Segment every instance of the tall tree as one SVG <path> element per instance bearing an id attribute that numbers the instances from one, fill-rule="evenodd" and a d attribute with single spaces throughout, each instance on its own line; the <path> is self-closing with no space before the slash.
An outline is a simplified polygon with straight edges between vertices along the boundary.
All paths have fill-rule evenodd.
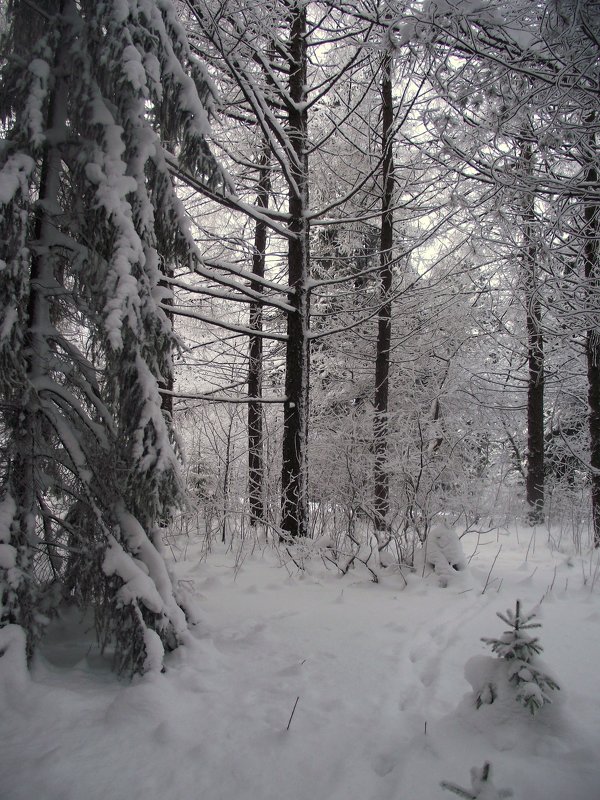
<path id="1" fill-rule="evenodd" d="M 376 531 L 382 542 L 389 525 L 389 479 L 387 457 L 389 426 L 389 383 L 392 313 L 392 292 L 394 253 L 394 161 L 393 156 L 394 134 L 394 114 L 392 80 L 392 56 L 387 51 L 383 58 L 381 85 L 381 221 L 379 251 L 381 268 L 379 277 L 381 304 L 378 313 L 378 325 L 375 368 L 374 417 L 373 443 L 374 451 L 374 482 Z"/>
<path id="2" fill-rule="evenodd" d="M 597 186 L 587 180 L 597 167 L 597 155 L 588 143 L 597 136 L 598 48 L 600 29 L 596 0 L 575 3 L 568 0 L 534 3 L 509 0 L 498 9 L 497 4 L 484 4 L 476 9 L 462 3 L 453 8 L 430 3 L 410 34 L 419 30 L 422 39 L 430 38 L 432 56 L 438 65 L 436 75 L 443 85 L 442 95 L 464 122 L 462 133 L 451 137 L 448 130 L 444 136 L 445 147 L 463 160 L 458 172 L 473 176 L 503 192 L 529 198 L 529 209 L 521 216 L 523 235 L 533 232 L 533 218 L 551 234 L 535 254 L 563 265 L 563 273 L 572 272 L 572 261 L 588 274 L 591 252 L 585 248 L 594 238 L 583 232 L 590 227 L 585 214 L 598 203 Z M 540 291 L 530 285 L 525 287 L 528 329 L 530 422 L 537 421 L 530 430 L 528 496 L 534 517 L 539 519 L 542 500 L 542 430 L 543 354 L 540 321 Z M 563 319 L 562 326 L 576 336 L 590 321 L 588 299 L 589 280 L 584 277 L 579 296 L 588 298 Z M 600 452 L 594 400 L 596 379 L 587 334 L 590 413 L 590 462 L 595 449 Z M 465 132 L 485 128 L 488 132 L 487 143 L 474 152 Z M 524 122 L 535 134 L 518 152 L 509 142 L 520 140 Z M 525 261 L 531 266 L 533 240 L 525 244 Z M 522 157 L 529 145 L 539 152 L 536 158 Z M 592 504 L 595 510 L 600 502 L 600 492 L 592 491 Z M 592 462 L 590 473 L 593 484 L 597 470 Z"/>
<path id="3" fill-rule="evenodd" d="M 255 219 L 265 220 L 274 237 L 283 237 L 287 270 L 286 305 L 278 307 L 285 311 L 286 334 L 278 338 L 285 340 L 285 396 L 283 400 L 283 424 L 280 528 L 284 536 L 306 535 L 308 531 L 308 448 L 310 333 L 310 230 L 324 215 L 343 206 L 346 196 L 358 190 L 351 188 L 331 201 L 331 196 L 324 198 L 324 208 L 309 208 L 309 155 L 325 154 L 327 142 L 336 132 L 330 121 L 327 129 L 309 129 L 309 116 L 325 105 L 326 99 L 337 91 L 337 82 L 350 77 L 356 61 L 365 57 L 360 46 L 361 37 L 369 35 L 370 26 L 361 21 L 350 26 L 337 6 L 313 4 L 300 0 L 249 9 L 245 3 L 215 4 L 196 3 L 190 0 L 186 5 L 197 22 L 198 48 L 209 49 L 211 60 L 228 90 L 227 112 L 251 129 L 253 138 L 257 127 L 271 148 L 273 169 L 271 173 L 273 204 L 269 209 L 238 202 L 230 196 L 213 199 Z M 237 180 L 243 183 L 247 162 L 226 148 Z M 326 38 L 338 43 L 340 55 L 327 45 Z"/>
<path id="4" fill-rule="evenodd" d="M 536 234 L 535 195 L 531 192 L 525 192 L 523 200 L 522 217 L 523 239 L 523 290 L 526 319 L 528 363 L 527 419 L 528 446 L 527 451 L 526 497 L 529 508 L 529 521 L 533 524 L 541 524 L 544 520 L 544 485 L 545 463 L 544 454 L 545 442 L 544 393 L 545 378 L 544 359 L 544 338 L 542 326 L 542 305 L 538 275 L 539 271 L 539 247 Z M 532 135 L 519 143 L 524 179 L 533 174 L 533 152 Z"/>
<path id="5" fill-rule="evenodd" d="M 289 300 L 295 311 L 287 315 L 287 331 L 286 366 L 282 463 L 282 508 L 281 527 L 285 534 L 292 536 L 306 536 L 308 532 L 308 459 L 309 345 L 309 290 L 310 266 L 308 200 L 309 177 L 308 173 L 307 34 L 307 0 L 298 0 L 289 7 L 289 28 L 288 95 L 286 105 L 289 140 L 291 144 L 289 186 L 289 226 L 291 234 L 288 244 L 288 281 L 290 289 Z"/>
<path id="6" fill-rule="evenodd" d="M 248 394 L 250 399 L 247 418 L 248 434 L 248 488 L 251 526 L 265 521 L 264 494 L 263 425 L 263 409 L 260 402 L 252 402 L 252 398 L 260 399 L 262 395 L 263 359 L 263 340 L 260 334 L 263 329 L 263 307 L 260 299 L 251 301 L 249 327 L 257 331 L 257 335 L 251 335 L 249 339 L 248 374 Z M 256 219 L 255 224 L 254 249 L 252 260 L 252 273 L 260 278 L 265 278 L 265 268 L 268 227 L 263 219 Z M 270 180 L 270 147 L 265 143 L 259 161 L 259 177 L 257 187 L 256 205 L 260 208 L 267 209 L 269 204 Z M 263 291 L 263 284 L 253 281 L 250 286 L 259 296 Z"/>
<path id="7" fill-rule="evenodd" d="M 597 188 L 600 171 L 597 165 L 598 149 L 596 132 L 592 129 L 582 143 L 584 163 L 586 163 L 585 178 L 590 187 L 590 195 L 584 200 L 583 256 L 587 309 L 590 321 L 586 336 L 586 350 L 588 381 L 588 389 L 592 507 L 594 546 L 600 549 L 600 326 L 598 318 L 598 302 L 600 290 L 600 201 Z M 594 123 L 596 114 L 592 113 L 588 118 L 590 123 Z"/>
<path id="8" fill-rule="evenodd" d="M 175 342 L 162 281 L 168 264 L 188 263 L 195 250 L 169 172 L 164 141 L 199 179 L 215 186 L 221 178 L 206 143 L 210 97 L 206 76 L 192 56 L 170 0 L 105 3 L 52 0 L 34 5 L 16 0 L 10 4 L 0 105 L 5 131 L 0 157 L 1 183 L 0 220 L 2 244 L 0 361 L 2 462 L 0 475 L 3 509 L 0 538 L 8 555 L 0 570 L 2 624 L 18 624 L 25 630 L 29 654 L 43 631 L 45 614 L 54 614 L 61 597 L 93 611 L 100 644 L 114 649 L 116 669 L 133 673 L 161 667 L 163 651 L 176 646 L 187 625 L 160 553 L 160 526 L 180 500 L 181 490 L 170 415 L 163 412 L 160 387 L 169 386 Z"/>

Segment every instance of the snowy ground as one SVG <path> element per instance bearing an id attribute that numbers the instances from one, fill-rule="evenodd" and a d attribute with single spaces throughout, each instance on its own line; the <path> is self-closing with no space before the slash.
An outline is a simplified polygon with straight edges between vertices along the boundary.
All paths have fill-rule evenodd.
<path id="1" fill-rule="evenodd" d="M 594 800 L 600 796 L 600 553 L 576 556 L 550 551 L 543 531 L 487 535 L 477 544 L 474 534 L 462 539 L 471 564 L 441 589 L 435 575 L 408 574 L 385 574 L 377 586 L 360 567 L 341 578 L 316 558 L 304 574 L 268 547 L 214 551 L 200 560 L 201 542 L 191 542 L 173 568 L 194 598 L 199 620 L 185 645 L 167 659 L 167 672 L 128 682 L 116 679 L 90 645 L 93 636 L 73 617 L 63 619 L 28 677 L 13 646 L 0 659 L 0 799 L 7 800 L 438 800 L 455 796 L 439 788 L 441 779 L 470 787 L 469 768 L 492 761 L 496 787 L 512 787 L 516 800 Z M 490 652 L 479 637 L 500 635 L 505 627 L 495 614 L 513 606 L 518 597 L 528 609 L 538 604 L 543 658 L 562 687 L 555 701 L 533 718 L 513 701 L 475 708 L 464 668 L 470 657 Z"/>

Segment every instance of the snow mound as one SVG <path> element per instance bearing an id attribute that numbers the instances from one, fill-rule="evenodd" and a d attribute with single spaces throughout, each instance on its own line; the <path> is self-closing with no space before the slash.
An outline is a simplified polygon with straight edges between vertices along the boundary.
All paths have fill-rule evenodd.
<path id="1" fill-rule="evenodd" d="M 438 524 L 430 528 L 426 544 L 426 563 L 433 567 L 440 580 L 440 585 L 446 587 L 453 571 L 460 571 L 466 569 L 467 563 L 460 540 L 455 530 L 443 524 Z"/>

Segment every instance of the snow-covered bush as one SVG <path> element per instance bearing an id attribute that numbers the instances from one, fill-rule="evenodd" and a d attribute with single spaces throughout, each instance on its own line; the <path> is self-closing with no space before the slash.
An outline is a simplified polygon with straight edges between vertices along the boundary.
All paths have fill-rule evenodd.
<path id="1" fill-rule="evenodd" d="M 459 796 L 468 800 L 501 800 L 504 798 L 512 797 L 513 793 L 511 789 L 496 789 L 492 780 L 492 765 L 486 761 L 481 769 L 475 768 L 471 768 L 471 790 L 464 789 L 454 784 L 445 781 L 441 782 L 441 786 Z"/>
<path id="2" fill-rule="evenodd" d="M 446 587 L 453 572 L 465 569 L 467 564 L 460 540 L 455 530 L 443 524 L 439 524 L 432 527 L 429 531 L 426 542 L 426 563 L 433 567 L 439 578 L 440 586 Z"/>
<path id="3" fill-rule="evenodd" d="M 505 614 L 496 615 L 510 627 L 500 638 L 486 638 L 482 639 L 500 659 L 502 667 L 500 671 L 495 671 L 495 680 L 505 680 L 507 685 L 512 688 L 516 700 L 534 715 L 547 703 L 551 702 L 550 693 L 559 689 L 558 685 L 543 669 L 537 658 L 542 649 L 538 639 L 528 633 L 531 629 L 541 627 L 540 623 L 532 623 L 535 613 L 524 614 L 517 599 L 515 611 L 507 610 Z M 476 690 L 476 704 L 478 708 L 485 704 L 491 704 L 497 698 L 498 686 L 494 679 L 485 679 Z M 473 678 L 476 670 L 467 668 Z M 471 683 L 478 683 L 477 679 Z"/>

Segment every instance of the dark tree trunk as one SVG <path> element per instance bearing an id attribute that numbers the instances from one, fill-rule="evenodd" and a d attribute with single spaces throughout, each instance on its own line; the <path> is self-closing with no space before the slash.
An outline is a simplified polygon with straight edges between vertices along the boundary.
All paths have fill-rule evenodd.
<path id="1" fill-rule="evenodd" d="M 600 548 L 600 331 L 597 324 L 600 290 L 600 205 L 590 199 L 586 204 L 584 214 L 585 224 L 584 237 L 584 267 L 588 299 L 588 308 L 591 319 L 587 334 L 586 345 L 588 388 L 592 511 L 594 544 L 596 548 Z M 587 181 L 592 188 L 598 181 L 598 172 L 594 166 L 587 170 Z M 595 153 L 595 142 L 590 142 L 590 149 Z"/>
<path id="2" fill-rule="evenodd" d="M 27 635 L 27 656 L 31 657 L 37 629 L 33 553 L 41 550 L 36 524 L 43 510 L 43 496 L 48 478 L 44 473 L 51 471 L 42 459 L 53 451 L 48 441 L 50 432 L 42 412 L 37 391 L 32 385 L 49 374 L 52 360 L 49 348 L 52 328 L 51 298 L 55 289 L 55 266 L 50 247 L 55 238 L 56 225 L 51 213 L 59 206 L 62 161 L 60 146 L 64 141 L 66 130 L 66 87 L 64 81 L 58 79 L 50 96 L 46 114 L 46 129 L 54 133 L 52 143 L 45 144 L 40 173 L 39 196 L 34 218 L 29 279 L 29 293 L 25 323 L 24 348 L 27 384 L 24 388 L 18 423 L 14 436 L 14 454 L 9 470 L 9 493 L 15 501 L 18 526 L 10 540 L 17 550 L 17 565 L 20 578 L 15 590 L 16 603 L 8 601 L 6 617 L 1 620 L 22 625 Z M 55 54 L 54 67 L 58 73 L 63 59 L 60 45 Z M 65 4 L 61 2 L 55 11 L 62 14 Z M 46 536 L 46 544 L 52 544 L 51 537 Z"/>
<path id="3" fill-rule="evenodd" d="M 265 517 L 264 507 L 263 421 L 262 403 L 258 402 L 248 402 L 248 486 L 250 509 L 250 524 L 254 526 L 263 522 Z M 253 335 L 249 341 L 248 392 L 249 398 L 262 398 L 263 353 L 263 343 L 261 335 Z M 256 220 L 253 260 L 253 274 L 260 278 L 264 278 L 265 268 L 265 257 L 267 241 L 267 227 L 264 221 Z M 256 204 L 261 208 L 268 208 L 270 185 L 270 175 L 269 171 L 270 149 L 266 145 L 261 158 Z M 249 328 L 261 332 L 263 327 L 262 322 L 263 308 L 261 300 L 253 300 L 250 305 Z M 258 293 L 262 293 L 263 287 L 259 281 L 251 281 L 251 288 Z"/>
<path id="4" fill-rule="evenodd" d="M 382 99 L 382 181 L 383 185 L 380 244 L 380 271 L 379 275 L 381 303 L 378 314 L 378 328 L 375 373 L 374 413 L 374 500 L 377 534 L 383 534 L 388 530 L 389 502 L 388 437 L 389 433 L 388 415 L 389 409 L 389 384 L 392 306 L 391 298 L 392 282 L 394 165 L 393 160 L 393 105 L 391 71 L 391 57 L 387 54 L 384 58 L 381 89 Z"/>
<path id="5" fill-rule="evenodd" d="M 168 374 L 163 376 L 158 382 L 159 390 L 161 394 L 161 410 L 171 419 L 173 414 L 173 400 L 174 378 L 174 369 L 171 367 Z M 168 279 L 173 278 L 174 274 L 173 268 L 169 265 L 163 264 L 162 272 L 165 276 L 166 280 L 158 282 L 160 286 L 171 291 L 171 285 Z M 174 329 L 174 314 L 170 309 L 173 305 L 173 298 L 171 294 L 163 300 L 163 305 L 170 308 L 165 308 L 165 314 L 169 322 L 172 329 Z"/>
<path id="6" fill-rule="evenodd" d="M 542 328 L 542 314 L 537 273 L 538 248 L 535 239 L 535 219 L 534 194 L 527 194 L 524 201 L 523 222 L 524 247 L 523 270 L 523 281 L 526 316 L 528 359 L 527 429 L 528 435 L 526 486 L 526 498 L 529 509 L 528 518 L 531 525 L 542 524 L 544 520 L 544 347 Z M 522 147 L 522 157 L 525 175 L 531 174 L 533 157 L 531 143 L 526 141 Z"/>
<path id="7" fill-rule="evenodd" d="M 308 159 L 307 155 L 308 117 L 306 104 L 307 54 L 306 40 L 307 28 L 306 3 L 298 2 L 290 8 L 289 70 L 288 135 L 293 151 L 290 155 L 289 207 L 291 236 L 288 247 L 288 265 L 289 303 L 296 309 L 287 316 L 287 334 L 283 445 L 282 452 L 282 505 L 281 526 L 284 536 L 306 536 L 308 532 L 307 462 L 309 363 L 309 224 L 305 213 L 308 207 Z"/>
<path id="8" fill-rule="evenodd" d="M 544 498 L 545 494 L 544 479 L 544 369 L 543 336 L 540 328 L 541 322 L 541 310 L 539 301 L 534 295 L 528 298 L 527 322 L 528 342 L 528 395 L 527 404 L 528 438 L 526 493 L 529 509 L 529 519 L 531 524 L 541 524 L 544 520 Z"/>
<path id="9" fill-rule="evenodd" d="M 230 482 L 230 472 L 232 460 L 231 450 L 234 419 L 233 414 L 230 418 L 226 436 L 226 444 L 225 459 L 223 479 L 223 505 L 222 524 L 221 539 L 222 543 L 226 543 L 226 537 L 228 513 L 229 484 Z"/>

